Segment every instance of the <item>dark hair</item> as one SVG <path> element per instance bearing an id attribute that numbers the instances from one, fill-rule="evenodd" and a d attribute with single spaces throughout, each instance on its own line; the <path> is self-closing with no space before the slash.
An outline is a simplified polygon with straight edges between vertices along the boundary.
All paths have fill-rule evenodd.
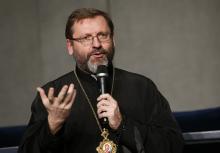
<path id="1" fill-rule="evenodd" d="M 88 18 L 93 18 L 97 16 L 101 16 L 104 17 L 110 29 L 112 37 L 114 33 L 114 26 L 112 21 L 109 15 L 105 12 L 97 9 L 91 8 L 81 8 L 79 9 L 78 9 L 72 12 L 68 19 L 66 24 L 65 35 L 66 39 L 72 39 L 73 32 L 71 28 L 72 28 L 73 25 L 80 20 Z"/>

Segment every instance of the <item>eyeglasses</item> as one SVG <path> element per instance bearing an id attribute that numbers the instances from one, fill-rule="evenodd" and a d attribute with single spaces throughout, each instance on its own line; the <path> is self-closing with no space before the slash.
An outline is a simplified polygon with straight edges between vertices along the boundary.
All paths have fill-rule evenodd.
<path id="1" fill-rule="evenodd" d="M 70 39 L 76 41 L 80 43 L 85 46 L 91 46 L 93 42 L 95 37 L 99 40 L 98 41 L 102 43 L 103 42 L 107 42 L 111 40 L 111 35 L 110 33 L 106 33 L 100 32 L 102 33 L 98 33 L 96 36 L 88 35 L 84 37 L 74 38 Z"/>

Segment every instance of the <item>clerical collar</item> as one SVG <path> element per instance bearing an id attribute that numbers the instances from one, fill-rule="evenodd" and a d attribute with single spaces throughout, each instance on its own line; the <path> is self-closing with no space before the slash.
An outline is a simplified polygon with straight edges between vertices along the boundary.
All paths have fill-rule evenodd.
<path id="1" fill-rule="evenodd" d="M 94 76 L 96 75 L 83 70 L 76 65 L 76 71 L 77 75 L 81 78 L 80 79 L 86 80 L 84 81 L 88 80 L 88 81 L 92 79 L 95 80 L 93 79 L 97 80 L 96 76 Z M 109 64 L 108 69 L 109 78 L 112 78 L 113 70 L 113 65 L 111 64 Z"/>
<path id="2" fill-rule="evenodd" d="M 76 67 L 76 72 L 78 76 L 82 82 L 86 82 L 90 84 L 93 82 L 93 83 L 96 82 L 97 82 L 96 76 L 93 74 L 91 74 L 81 69 L 77 66 Z M 113 66 L 111 63 L 108 67 L 108 73 L 109 75 L 106 81 L 106 88 L 108 93 L 112 92 L 111 91 L 112 86 L 113 74 Z"/>

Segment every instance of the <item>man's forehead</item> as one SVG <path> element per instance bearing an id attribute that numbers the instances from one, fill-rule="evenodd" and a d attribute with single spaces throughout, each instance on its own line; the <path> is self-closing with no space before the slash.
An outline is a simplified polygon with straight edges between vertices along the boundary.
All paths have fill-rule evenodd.
<path id="1" fill-rule="evenodd" d="M 79 31 L 81 32 L 81 30 L 86 31 L 91 31 L 95 30 L 94 31 L 99 29 L 102 30 L 110 30 L 108 26 L 107 22 L 103 16 L 94 16 L 96 17 L 87 18 L 76 21 L 74 25 L 72 27 L 74 32 Z"/>
<path id="2" fill-rule="evenodd" d="M 97 16 L 85 18 L 77 20 L 74 25 L 76 24 L 80 24 L 80 25 L 85 23 L 94 21 L 94 20 L 98 21 L 96 20 L 104 20 L 102 21 L 106 22 L 107 25 L 107 23 L 104 17 L 99 15 L 97 15 Z"/>

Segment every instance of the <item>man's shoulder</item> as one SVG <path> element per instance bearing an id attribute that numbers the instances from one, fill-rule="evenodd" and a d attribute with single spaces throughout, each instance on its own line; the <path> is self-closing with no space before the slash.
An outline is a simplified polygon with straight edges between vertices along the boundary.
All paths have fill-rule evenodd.
<path id="1" fill-rule="evenodd" d="M 122 69 L 118 68 L 115 68 L 116 74 L 117 72 L 117 77 L 119 77 L 119 78 L 124 80 L 124 79 L 132 81 L 144 82 L 152 84 L 154 84 L 152 80 L 146 76 L 145 76 L 141 74 L 136 73 Z"/>
<path id="2" fill-rule="evenodd" d="M 65 80 L 73 80 L 74 75 L 74 71 L 71 71 L 67 73 L 62 75 L 62 76 L 59 77 L 52 81 L 53 82 L 57 82 Z"/>
<path id="3" fill-rule="evenodd" d="M 74 71 L 71 71 L 67 73 L 62 75 L 59 77 L 53 80 L 48 82 L 43 86 L 44 88 L 53 87 L 60 87 L 58 86 L 62 87 L 63 85 L 67 85 L 73 82 L 74 75 Z"/>

